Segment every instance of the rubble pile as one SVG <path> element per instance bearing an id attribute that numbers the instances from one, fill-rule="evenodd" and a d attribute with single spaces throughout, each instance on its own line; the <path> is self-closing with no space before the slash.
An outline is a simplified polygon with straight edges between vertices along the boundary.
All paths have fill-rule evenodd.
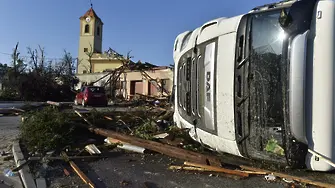
<path id="1" fill-rule="evenodd" d="M 188 129 L 180 129 L 175 126 L 173 122 L 173 111 L 167 99 L 160 99 L 139 95 L 139 97 L 125 103 L 118 102 L 119 106 L 113 104 L 113 109 L 101 111 L 99 108 L 92 108 L 84 113 L 79 109 L 48 101 L 52 107 L 44 107 L 35 109 L 32 111 L 20 111 L 27 119 L 23 121 L 22 126 L 33 125 L 43 122 L 43 126 L 35 129 L 31 128 L 25 129 L 35 132 L 34 137 L 43 134 L 40 138 L 45 140 L 27 139 L 36 144 L 35 149 L 31 147 L 26 147 L 27 151 L 25 152 L 29 167 L 35 172 L 36 178 L 44 177 L 48 177 L 46 170 L 54 170 L 63 175 L 69 176 L 69 171 L 78 175 L 84 184 L 95 187 L 94 183 L 88 178 L 85 171 L 76 164 L 76 160 L 87 161 L 98 160 L 112 157 L 117 152 L 139 153 L 143 155 L 159 153 L 185 162 L 178 165 L 172 164 L 166 169 L 174 171 L 185 171 L 197 173 L 206 173 L 222 175 L 236 179 L 247 178 L 251 176 L 263 176 L 268 181 L 278 181 L 290 179 L 289 184 L 295 185 L 300 183 L 321 186 L 328 186 L 328 184 L 314 181 L 308 179 L 258 168 L 251 167 L 247 165 L 232 164 L 227 160 L 223 161 L 218 154 L 212 151 L 190 138 Z M 62 134 L 66 135 L 67 139 L 72 138 L 64 143 L 62 138 Z M 28 144 L 27 140 L 23 140 L 22 145 Z M 116 110 L 120 107 L 127 110 Z M 57 130 L 57 135 L 51 132 Z M 38 112 L 43 114 L 33 115 Z M 37 131 L 43 131 L 38 135 Z M 49 177 L 50 182 L 53 177 Z M 61 125 L 66 122 L 65 126 Z M 67 132 L 66 125 L 69 129 Z M 58 172 L 60 168 L 62 172 Z"/>

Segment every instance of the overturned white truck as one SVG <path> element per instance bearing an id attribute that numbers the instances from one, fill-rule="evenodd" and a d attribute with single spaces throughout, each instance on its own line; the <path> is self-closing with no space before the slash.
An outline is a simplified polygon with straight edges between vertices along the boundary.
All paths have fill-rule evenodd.
<path id="1" fill-rule="evenodd" d="M 186 31 L 177 36 L 173 50 L 175 63 L 174 86 L 174 121 L 178 127 L 191 129 L 190 134 L 192 138 L 218 151 L 248 158 L 265 160 L 285 164 L 295 168 L 306 168 L 318 171 L 330 171 L 334 168 L 322 159 L 320 155 L 335 163 L 335 75 L 335 0 L 301 0 L 299 1 L 288 1 L 265 5 L 254 8 L 247 14 L 229 18 L 219 18 L 208 22 L 193 31 Z M 316 151 L 319 155 L 315 155 L 311 152 Z"/>

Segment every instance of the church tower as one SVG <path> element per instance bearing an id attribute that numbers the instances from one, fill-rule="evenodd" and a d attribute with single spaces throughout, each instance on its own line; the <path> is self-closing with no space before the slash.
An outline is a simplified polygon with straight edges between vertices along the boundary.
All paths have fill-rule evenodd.
<path id="1" fill-rule="evenodd" d="M 95 53 L 102 53 L 102 45 L 103 23 L 100 18 L 99 18 L 95 12 L 92 7 L 84 14 L 84 15 L 80 17 L 80 37 L 79 41 L 78 58 L 77 72 L 78 74 L 89 73 L 90 69 L 89 55 Z"/>

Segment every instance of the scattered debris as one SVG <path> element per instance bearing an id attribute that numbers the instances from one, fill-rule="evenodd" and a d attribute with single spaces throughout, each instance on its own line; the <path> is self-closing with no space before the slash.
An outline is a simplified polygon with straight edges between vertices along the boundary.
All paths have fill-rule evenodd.
<path id="1" fill-rule="evenodd" d="M 106 116 L 104 116 L 105 118 L 112 121 L 113 119 L 113 118 Z"/>
<path id="2" fill-rule="evenodd" d="M 123 186 L 127 186 L 131 184 L 131 182 L 129 181 L 124 180 L 120 182 L 120 185 Z"/>
<path id="3" fill-rule="evenodd" d="M 82 180 L 92 188 L 95 188 L 95 186 L 91 180 L 86 176 L 74 162 L 70 160 L 65 152 L 62 152 L 61 154 L 65 161 L 69 163 L 72 168 Z"/>
<path id="4" fill-rule="evenodd" d="M 70 175 L 69 171 L 65 168 L 63 170 L 65 175 L 67 176 L 71 176 Z"/>
<path id="5" fill-rule="evenodd" d="M 269 174 L 273 174 L 273 176 L 274 176 L 287 179 L 291 179 L 298 182 L 303 183 L 304 183 L 320 187 L 335 187 L 335 185 L 334 184 L 330 184 L 321 182 L 315 181 L 308 179 L 300 177 L 288 175 L 288 174 L 273 172 L 267 170 L 250 167 L 242 165 L 240 167 L 243 169 L 253 171 L 261 172 L 265 172 Z"/>
<path id="6" fill-rule="evenodd" d="M 3 159 L 4 161 L 8 161 L 14 158 L 13 155 L 7 155 L 9 156 L 4 156 Z"/>
<path id="7" fill-rule="evenodd" d="M 270 175 L 266 175 L 265 178 L 267 181 L 275 181 L 276 179 L 276 177 L 272 174 L 268 174 Z"/>
<path id="8" fill-rule="evenodd" d="M 101 154 L 101 152 L 94 144 L 90 144 L 90 145 L 85 146 L 86 151 L 87 151 L 92 155 L 94 155 L 99 154 L 97 155 Z"/>
<path id="9" fill-rule="evenodd" d="M 215 156 L 211 156 L 204 147 L 200 147 L 189 137 L 188 133 L 189 129 L 180 129 L 173 126 L 172 119 L 173 112 L 165 106 L 164 100 L 159 100 L 156 98 L 140 95 L 140 98 L 135 99 L 143 102 L 141 106 L 126 108 L 126 111 L 111 111 L 102 113 L 95 110 L 88 110 L 87 113 L 83 113 L 78 109 L 74 109 L 75 115 L 68 112 L 72 119 L 68 122 L 75 126 L 78 125 L 93 133 L 104 137 L 99 142 L 103 145 L 104 138 L 105 145 L 112 145 L 118 148 L 142 154 L 151 151 L 160 153 L 175 158 L 185 160 L 184 165 L 180 166 L 173 165 L 167 168 L 170 170 L 183 170 L 206 173 L 210 176 L 225 176 L 235 178 L 245 178 L 254 175 L 259 175 L 264 176 L 267 181 L 273 181 L 280 179 L 291 185 L 297 182 L 324 187 L 334 187 L 332 185 L 282 173 L 278 173 L 246 166 L 240 166 L 236 165 L 227 167 L 222 165 L 220 158 Z M 103 158 L 104 150 L 98 144 L 97 139 L 89 139 L 89 143 L 85 137 L 75 149 L 70 147 L 60 150 L 69 152 L 70 157 L 63 151 L 61 157 L 56 157 L 48 156 L 30 157 L 27 161 L 27 165 L 30 161 L 39 160 L 64 160 L 70 163 L 70 165 L 82 180 L 91 187 L 95 186 L 81 170 L 73 163 L 72 159 Z M 280 155 L 284 154 L 283 148 L 279 145 L 275 139 L 270 139 L 267 144 L 265 150 Z M 332 162 L 313 151 L 309 151 L 313 154 L 326 161 L 327 163 Z M 125 180 L 120 182 L 120 186 L 127 186 L 131 183 Z M 80 156 L 85 149 L 92 156 Z M 64 175 L 69 176 L 70 172 L 62 166 Z M 104 147 L 110 150 L 113 147 Z M 39 152 L 41 156 L 44 152 Z M 83 119 L 88 125 L 84 124 Z M 56 108 L 61 105 L 55 105 Z M 12 172 L 17 171 L 14 168 Z M 51 104 L 49 100 L 47 104 Z M 32 119 L 27 119 L 28 122 Z"/>
<path id="10" fill-rule="evenodd" d="M 167 169 L 172 170 L 181 170 L 196 171 L 203 171 L 201 172 L 208 171 L 212 171 L 210 170 L 198 167 L 182 166 L 175 166 L 173 165 L 171 166 Z"/>
<path id="11" fill-rule="evenodd" d="M 294 183 L 294 181 L 295 180 L 291 179 L 282 178 L 283 181 L 287 183 Z"/>
<path id="12" fill-rule="evenodd" d="M 5 176 L 9 177 L 16 176 L 15 172 L 14 172 L 10 169 L 5 169 L 3 173 L 4 173 Z"/>
<path id="13" fill-rule="evenodd" d="M 110 130 L 99 128 L 97 128 L 89 121 L 79 112 L 75 110 L 78 116 L 82 117 L 90 126 L 86 127 L 92 132 L 102 136 L 109 137 L 120 140 L 120 141 L 151 150 L 157 152 L 173 157 L 179 158 L 183 160 L 191 161 L 196 162 L 203 164 L 207 164 L 215 166 L 221 166 L 221 163 L 219 159 L 214 157 L 208 156 L 198 153 L 190 151 L 184 149 L 161 143 L 149 140 L 147 140 L 124 134 L 115 132 Z"/>
<path id="14" fill-rule="evenodd" d="M 286 154 L 284 154 L 284 150 L 280 145 L 279 147 L 278 141 L 273 138 L 271 138 L 268 142 L 265 148 L 266 151 L 269 152 L 274 153 L 279 155 L 283 155 L 282 156 Z"/>
<path id="15" fill-rule="evenodd" d="M 163 134 L 158 134 L 152 137 L 159 139 L 163 139 L 167 137 L 168 136 L 170 135 L 167 133 L 161 133 Z"/>
<path id="16" fill-rule="evenodd" d="M 184 162 L 184 165 L 196 167 L 202 168 L 206 169 L 210 171 L 216 172 L 227 173 L 225 174 L 235 175 L 243 177 L 248 177 L 249 175 L 249 174 L 242 171 L 232 170 L 224 168 L 215 167 L 207 165 L 198 164 L 189 162 Z"/>
<path id="17" fill-rule="evenodd" d="M 139 153 L 145 153 L 145 151 L 146 149 L 142 147 L 135 146 L 124 142 L 119 141 L 121 140 L 114 139 L 109 137 L 109 138 L 104 139 L 106 140 L 104 141 L 109 144 L 117 144 L 117 147 L 123 149 L 136 152 Z"/>

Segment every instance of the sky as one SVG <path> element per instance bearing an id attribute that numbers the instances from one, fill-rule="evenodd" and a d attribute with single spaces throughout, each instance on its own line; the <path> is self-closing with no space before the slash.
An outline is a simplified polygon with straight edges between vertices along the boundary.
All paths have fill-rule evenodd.
<path id="1" fill-rule="evenodd" d="M 149 62 L 158 65 L 166 65 L 173 64 L 173 43 L 178 34 L 188 30 L 192 30 L 200 26 L 204 23 L 210 20 L 221 17 L 229 17 L 246 13 L 253 8 L 257 6 L 273 2 L 275 0 L 142 0 L 91 0 L 93 4 L 93 8 L 104 24 L 103 31 L 103 50 L 107 50 L 110 47 L 122 54 L 127 54 L 130 50 L 134 61 Z M 79 41 L 79 17 L 83 15 L 90 7 L 90 0 L 1 0 L 0 13 L 1 11 L 0 32 L 0 63 L 5 63 L 10 64 L 10 56 L 17 42 L 19 42 L 19 50 L 22 56 L 27 56 L 27 47 L 38 48 L 39 45 L 44 48 L 47 58 L 61 58 L 66 50 L 71 53 L 73 57 L 77 57 Z"/>

